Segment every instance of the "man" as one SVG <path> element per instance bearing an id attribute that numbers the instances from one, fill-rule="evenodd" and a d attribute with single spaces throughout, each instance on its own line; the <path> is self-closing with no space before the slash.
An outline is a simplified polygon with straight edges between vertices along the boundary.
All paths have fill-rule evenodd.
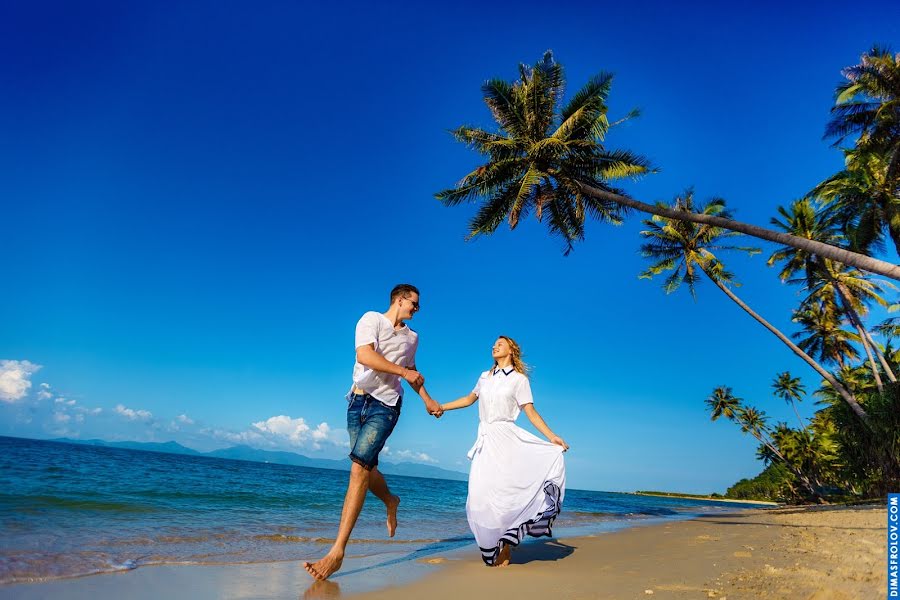
<path id="1" fill-rule="evenodd" d="M 416 370 L 415 357 L 419 336 L 404 323 L 419 311 L 419 292 L 413 285 L 399 284 L 391 291 L 389 308 L 385 313 L 367 312 L 358 322 L 356 328 L 356 359 L 353 372 L 353 385 L 348 396 L 348 425 L 351 465 L 350 478 L 343 506 L 338 533 L 334 544 L 328 553 L 316 563 L 304 562 L 304 568 L 316 579 L 325 580 L 341 567 L 347 544 L 369 490 L 386 505 L 388 535 L 393 538 L 397 525 L 397 509 L 401 499 L 391 493 L 383 476 L 377 468 L 379 454 L 399 418 L 402 401 L 402 379 L 423 399 L 427 412 L 439 418 L 443 412 L 439 404 L 430 397 L 424 387 L 424 377 Z"/>

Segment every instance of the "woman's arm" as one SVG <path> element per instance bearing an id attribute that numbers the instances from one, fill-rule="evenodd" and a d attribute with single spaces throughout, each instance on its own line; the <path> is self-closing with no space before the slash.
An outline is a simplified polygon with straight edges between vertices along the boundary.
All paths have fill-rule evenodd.
<path id="1" fill-rule="evenodd" d="M 537 429 L 552 443 L 563 447 L 564 451 L 569 449 L 568 444 L 561 438 L 554 433 L 547 425 L 543 419 L 535 409 L 533 404 L 524 404 L 523 409 L 529 419 L 536 429 Z"/>
<path id="2" fill-rule="evenodd" d="M 441 404 L 441 409 L 445 411 L 468 407 L 475 403 L 479 397 L 473 392 L 466 396 L 445 404 Z"/>

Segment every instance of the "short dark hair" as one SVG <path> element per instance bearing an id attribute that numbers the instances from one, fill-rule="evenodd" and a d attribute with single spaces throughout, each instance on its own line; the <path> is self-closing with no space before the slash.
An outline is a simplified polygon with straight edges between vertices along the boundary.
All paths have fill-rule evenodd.
<path id="1" fill-rule="evenodd" d="M 419 290 L 414 286 L 410 284 L 397 284 L 392 290 L 390 296 L 390 302 L 392 305 L 397 297 L 401 297 L 406 298 L 410 293 L 420 294 Z"/>

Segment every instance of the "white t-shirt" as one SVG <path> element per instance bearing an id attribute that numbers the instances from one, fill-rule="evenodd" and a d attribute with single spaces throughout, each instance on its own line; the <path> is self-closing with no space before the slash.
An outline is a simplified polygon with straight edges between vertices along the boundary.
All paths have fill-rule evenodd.
<path id="1" fill-rule="evenodd" d="M 357 324 L 355 336 L 355 348 L 374 343 L 374 349 L 387 360 L 406 368 L 415 366 L 415 355 L 418 343 L 418 334 L 405 324 L 397 331 L 392 324 L 382 313 L 371 311 L 364 314 Z M 402 396 L 401 377 L 368 368 L 357 361 L 354 365 L 353 374 L 354 385 L 364 390 L 378 400 L 393 407 Z"/>
<path id="2" fill-rule="evenodd" d="M 479 413 L 480 421 L 484 423 L 492 423 L 498 421 L 515 421 L 520 413 L 520 407 L 529 404 L 534 404 L 529 379 L 510 366 L 503 369 L 498 368 L 482 373 L 473 391 L 479 399 Z"/>

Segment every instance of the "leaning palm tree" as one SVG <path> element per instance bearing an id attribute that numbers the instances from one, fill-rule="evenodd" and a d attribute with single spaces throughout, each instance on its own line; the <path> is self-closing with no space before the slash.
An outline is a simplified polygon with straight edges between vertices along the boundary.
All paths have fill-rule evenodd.
<path id="1" fill-rule="evenodd" d="M 730 387 L 721 386 L 714 389 L 712 394 L 704 401 L 711 412 L 711 420 L 715 421 L 721 417 L 731 420 L 735 419 L 737 413 L 741 410 L 740 399 L 734 396 Z"/>
<path id="2" fill-rule="evenodd" d="M 732 274 L 726 271 L 723 264 L 715 255 L 713 251 L 738 251 L 758 253 L 759 249 L 729 245 L 724 240 L 741 234 L 720 227 L 694 224 L 693 222 L 654 216 L 643 223 L 649 227 L 640 234 L 649 240 L 641 246 L 643 256 L 655 262 L 639 277 L 649 279 L 664 272 L 672 271 L 664 281 L 663 287 L 666 293 L 671 293 L 685 283 L 692 295 L 696 296 L 695 288 L 702 274 L 711 280 L 720 290 L 784 343 L 836 389 L 856 414 L 865 422 L 867 415 L 851 393 L 831 374 L 780 331 L 758 314 L 731 291 L 729 285 L 734 283 Z M 690 192 L 674 201 L 674 211 L 730 216 L 722 199 L 715 199 L 705 205 L 695 206 Z"/>
<path id="3" fill-rule="evenodd" d="M 874 150 L 868 144 L 845 151 L 845 168 L 816 186 L 808 195 L 821 200 L 840 222 L 853 250 L 869 254 L 884 247 L 886 234 L 890 237 L 896 251 L 900 254 L 900 168 L 889 173 L 888 158 L 881 152 Z"/>
<path id="4" fill-rule="evenodd" d="M 775 395 L 791 405 L 803 430 L 806 431 L 806 426 L 797 408 L 796 403 L 802 401 L 805 391 L 805 387 L 801 382 L 800 378 L 791 376 L 790 372 L 786 371 L 778 374 L 772 384 Z"/>
<path id="5" fill-rule="evenodd" d="M 801 304 L 799 309 L 793 311 L 792 320 L 801 326 L 801 331 L 793 333 L 792 337 L 798 341 L 798 346 L 804 351 L 826 364 L 830 363 L 835 364 L 842 370 L 849 361 L 855 360 L 860 356 L 851 342 L 859 342 L 859 336 L 845 329 L 836 309 L 831 303 L 812 301 Z"/>
<path id="6" fill-rule="evenodd" d="M 883 306 L 888 305 L 881 295 L 883 287 L 892 285 L 871 280 L 858 270 L 791 246 L 781 246 L 771 255 L 767 264 L 784 263 L 779 275 L 781 280 L 790 283 L 801 283 L 817 300 L 838 305 L 857 331 L 879 389 L 882 385 L 874 355 L 878 356 L 888 376 L 893 381 L 897 380 L 883 356 L 878 355 L 878 349 L 864 325 L 861 316 L 868 311 L 868 303 L 875 302 Z M 843 238 L 838 229 L 838 219 L 832 211 L 817 210 L 810 198 L 803 198 L 792 203 L 789 208 L 779 207 L 778 211 L 782 218 L 772 218 L 772 224 L 784 231 L 803 238 L 814 239 L 827 243 L 839 243 Z"/>
<path id="7" fill-rule="evenodd" d="M 813 284 L 809 289 L 809 297 L 807 301 L 814 300 L 839 306 L 857 332 L 879 390 L 883 392 L 883 386 L 876 362 L 876 356 L 891 382 L 896 382 L 897 378 L 880 349 L 863 323 L 863 317 L 869 312 L 869 304 L 874 303 L 884 308 L 889 306 L 883 295 L 886 289 L 897 290 L 890 282 L 880 282 L 867 277 L 861 271 L 824 259 L 817 270 L 817 275 Z"/>
<path id="8" fill-rule="evenodd" d="M 825 138 L 835 138 L 835 146 L 851 136 L 858 136 L 857 146 L 879 151 L 886 159 L 886 175 L 889 181 L 900 175 L 900 54 L 893 54 L 889 48 L 876 46 L 861 56 L 859 64 L 844 69 L 842 73 L 847 81 L 837 86 L 835 105 L 831 110 L 833 117 L 826 128 Z"/>
<path id="9" fill-rule="evenodd" d="M 564 77 L 562 68 L 548 51 L 533 67 L 520 65 L 518 80 L 511 83 L 501 79 L 488 80 L 482 87 L 485 102 L 498 126 L 497 132 L 464 125 L 451 132 L 456 139 L 472 147 L 486 158 L 486 162 L 464 177 L 453 187 L 437 193 L 435 197 L 447 206 L 480 201 L 482 205 L 469 224 L 469 237 L 492 234 L 506 220 L 513 230 L 529 212 L 546 224 L 552 234 L 562 237 L 565 252 L 570 252 L 575 242 L 583 239 L 585 218 L 589 216 L 610 223 L 619 223 L 627 209 L 634 209 L 659 216 L 729 229 L 777 243 L 796 246 L 842 263 L 900 280 L 900 266 L 834 246 L 736 221 L 720 215 L 700 214 L 642 202 L 628 196 L 612 183 L 623 178 L 637 178 L 652 171 L 649 161 L 630 151 L 606 149 L 604 141 L 612 125 L 607 116 L 607 101 L 612 81 L 612 74 L 602 73 L 595 76 L 562 107 Z"/>
<path id="10" fill-rule="evenodd" d="M 786 459 L 769 437 L 769 431 L 767 426 L 765 413 L 754 408 L 743 406 L 741 399 L 734 396 L 730 387 L 722 386 L 715 389 L 709 398 L 705 402 L 711 411 L 713 422 L 722 416 L 740 425 L 742 432 L 749 433 L 761 443 L 766 449 L 765 455 L 772 457 L 772 461 L 777 460 L 783 463 L 804 485 L 817 500 L 823 501 L 816 488 L 805 474 Z"/>

